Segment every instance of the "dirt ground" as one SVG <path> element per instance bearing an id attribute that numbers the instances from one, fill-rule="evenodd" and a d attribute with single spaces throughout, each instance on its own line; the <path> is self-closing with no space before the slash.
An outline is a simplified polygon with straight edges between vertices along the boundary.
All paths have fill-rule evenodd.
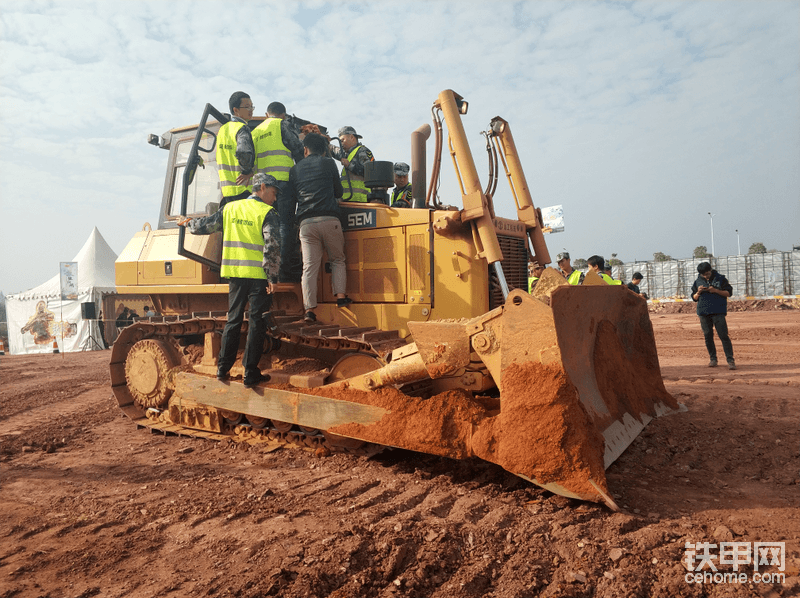
<path id="1" fill-rule="evenodd" d="M 454 461 L 402 451 L 387 451 L 369 459 L 340 454 L 322 458 L 292 447 L 268 452 L 248 446 L 153 434 L 137 428 L 120 413 L 108 387 L 108 351 L 78 354 L 0 357 L 0 474 L 0 597 L 266 597 L 553 597 L 800 596 L 800 525 L 798 465 L 800 461 L 800 310 L 764 305 L 728 315 L 739 370 L 710 369 L 696 315 L 651 309 L 665 386 L 688 410 L 655 420 L 606 473 L 621 512 L 552 495 L 491 465 L 473 461 Z M 738 566 L 749 578 L 745 583 L 687 583 L 683 561 L 686 543 L 786 542 L 784 581 L 754 583 L 752 564 Z M 759 572 L 780 573 L 775 564 Z M 723 573 L 733 569 L 715 562 Z"/>

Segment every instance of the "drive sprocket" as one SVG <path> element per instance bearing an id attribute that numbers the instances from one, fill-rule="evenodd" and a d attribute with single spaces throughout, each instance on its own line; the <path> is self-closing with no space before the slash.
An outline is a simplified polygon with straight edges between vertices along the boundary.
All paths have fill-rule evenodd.
<path id="1" fill-rule="evenodd" d="M 181 363 L 172 346 L 163 341 L 154 339 L 145 339 L 135 343 L 127 357 L 125 364 L 125 372 L 128 388 L 136 404 L 143 409 L 152 408 L 161 408 L 166 406 L 173 390 L 168 383 L 167 372 Z"/>

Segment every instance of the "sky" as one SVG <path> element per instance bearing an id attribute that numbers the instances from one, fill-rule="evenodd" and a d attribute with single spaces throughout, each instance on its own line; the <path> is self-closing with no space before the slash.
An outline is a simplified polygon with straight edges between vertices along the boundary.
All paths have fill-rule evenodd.
<path id="1" fill-rule="evenodd" d="M 755 241 L 785 252 L 800 243 L 800 1 L 593 2 L 589 1 L 519 2 L 494 1 L 366 2 L 157 1 L 0 0 L 0 291 L 7 294 L 28 290 L 58 273 L 59 262 L 73 259 L 95 226 L 117 254 L 146 222 L 157 225 L 168 152 L 147 144 L 147 135 L 198 122 L 206 102 L 226 112 L 228 97 L 238 89 L 250 93 L 258 115 L 277 99 L 292 113 L 335 130 L 344 125 L 354 126 L 378 160 L 410 162 L 410 132 L 430 121 L 430 108 L 440 91 L 451 88 L 470 101 L 464 124 L 484 185 L 489 171 L 481 133 L 498 114 L 510 123 L 536 207 L 563 206 L 566 231 L 545 236 L 552 256 L 567 248 L 573 258 L 614 254 L 625 262 L 648 260 L 657 252 L 688 259 L 703 244 L 720 256 L 745 253 Z M 442 203 L 458 205 L 461 197 L 447 155 L 443 157 Z M 515 206 L 503 179 L 494 198 L 497 215 L 515 218 Z"/>

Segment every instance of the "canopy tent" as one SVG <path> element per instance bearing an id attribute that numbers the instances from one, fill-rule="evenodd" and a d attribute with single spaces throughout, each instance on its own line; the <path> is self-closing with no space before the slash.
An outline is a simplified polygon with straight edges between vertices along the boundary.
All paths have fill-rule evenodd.
<path id="1" fill-rule="evenodd" d="M 60 273 L 38 286 L 25 292 L 7 296 L 6 304 L 10 353 L 16 354 L 53 352 L 53 342 L 57 343 L 59 350 L 68 352 L 103 349 L 98 320 L 103 296 L 115 293 L 115 262 L 117 257 L 95 226 L 79 253 L 70 261 L 77 262 L 77 298 L 61 300 L 61 277 Z M 94 305 L 94 319 L 83 319 L 81 306 L 85 303 Z"/>

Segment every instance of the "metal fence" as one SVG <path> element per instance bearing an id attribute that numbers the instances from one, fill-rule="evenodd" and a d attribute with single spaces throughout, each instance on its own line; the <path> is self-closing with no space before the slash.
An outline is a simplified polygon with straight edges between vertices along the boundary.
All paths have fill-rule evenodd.
<path id="1" fill-rule="evenodd" d="M 727 277 L 733 288 L 733 297 L 769 298 L 796 295 L 800 289 L 800 250 L 790 252 L 778 252 L 700 259 L 673 260 L 664 262 L 643 262 L 627 263 L 612 268 L 613 277 L 629 283 L 634 272 L 640 272 L 644 278 L 640 285 L 640 290 L 648 295 L 650 299 L 690 299 L 692 285 L 697 278 L 697 265 L 704 261 L 709 261 L 714 269 Z"/>

